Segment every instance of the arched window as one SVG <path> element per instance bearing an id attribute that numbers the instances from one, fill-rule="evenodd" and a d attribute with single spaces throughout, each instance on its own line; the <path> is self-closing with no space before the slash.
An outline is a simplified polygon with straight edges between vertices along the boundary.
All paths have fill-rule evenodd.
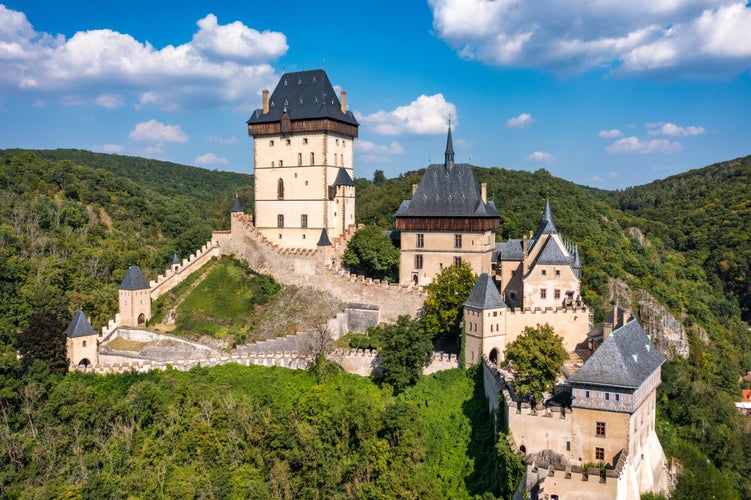
<path id="1" fill-rule="evenodd" d="M 278 199 L 283 200 L 284 198 L 284 183 L 282 178 L 279 178 L 278 183 L 277 189 L 278 191 Z"/>

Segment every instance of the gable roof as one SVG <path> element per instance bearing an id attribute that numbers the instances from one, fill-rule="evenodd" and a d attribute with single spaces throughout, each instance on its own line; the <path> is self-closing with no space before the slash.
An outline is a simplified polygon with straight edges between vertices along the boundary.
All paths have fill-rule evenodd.
<path id="1" fill-rule="evenodd" d="M 500 218 L 499 214 L 493 202 L 483 202 L 480 184 L 476 180 L 471 164 L 453 164 L 450 168 L 442 164 L 432 164 L 428 168 L 422 178 L 411 200 L 402 203 L 396 213 L 396 217 L 460 217 L 483 218 Z"/>
<path id="2" fill-rule="evenodd" d="M 533 266 L 538 264 L 549 265 L 570 265 L 574 259 L 570 256 L 567 256 L 554 237 L 548 237 L 544 243 L 542 249 L 538 255 Z"/>
<path id="3" fill-rule="evenodd" d="M 140 268 L 137 266 L 130 266 L 119 287 L 120 290 L 139 290 L 148 289 L 151 288 L 141 272 Z"/>
<path id="4" fill-rule="evenodd" d="M 493 309 L 506 308 L 507 306 L 503 301 L 496 287 L 488 273 L 482 273 L 470 293 L 463 306 L 471 307 L 482 310 Z"/>
<path id="5" fill-rule="evenodd" d="M 665 362 L 665 358 L 652 342 L 637 320 L 632 320 L 610 334 L 579 370 L 567 380 L 572 384 L 585 384 L 631 388 L 637 388 L 656 370 Z"/>
<path id="6" fill-rule="evenodd" d="M 247 124 L 254 124 L 280 121 L 286 109 L 290 120 L 319 119 L 326 118 L 350 124 L 355 126 L 359 125 L 352 112 L 348 110 L 345 114 L 341 110 L 341 104 L 331 83 L 326 73 L 323 69 L 286 73 L 281 78 L 269 99 L 269 111 L 265 115 L 262 109 L 256 109 L 248 120 Z"/>
<path id="7" fill-rule="evenodd" d="M 96 336 L 97 332 L 93 328 L 81 310 L 78 310 L 74 315 L 72 320 L 65 332 L 65 335 L 70 338 L 74 338 L 90 336 Z"/>

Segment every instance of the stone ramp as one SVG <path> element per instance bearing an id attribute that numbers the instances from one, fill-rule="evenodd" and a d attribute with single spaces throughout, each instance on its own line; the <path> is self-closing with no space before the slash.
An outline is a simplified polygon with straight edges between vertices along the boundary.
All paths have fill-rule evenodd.
<path id="1" fill-rule="evenodd" d="M 238 354 L 250 354 L 279 352 L 296 352 L 302 355 L 310 351 L 314 344 L 316 332 L 305 332 L 261 341 L 251 344 L 239 345 L 235 348 Z"/>

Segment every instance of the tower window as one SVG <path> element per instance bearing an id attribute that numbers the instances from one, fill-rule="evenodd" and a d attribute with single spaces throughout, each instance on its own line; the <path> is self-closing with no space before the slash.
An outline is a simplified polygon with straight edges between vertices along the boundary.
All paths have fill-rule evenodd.
<path id="1" fill-rule="evenodd" d="M 85 347 L 87 346 L 87 342 L 86 340 L 82 340 L 82 347 L 86 348 Z"/>
<path id="2" fill-rule="evenodd" d="M 462 262 L 462 257 L 458 256 L 455 256 L 454 259 L 454 265 L 457 266 L 461 266 Z"/>
<path id="3" fill-rule="evenodd" d="M 555 270 L 555 275 L 558 276 L 560 276 L 560 270 L 558 269 Z"/>
<path id="4" fill-rule="evenodd" d="M 277 193 L 279 201 L 284 199 L 284 183 L 282 178 L 279 178 L 278 180 Z"/>
<path id="5" fill-rule="evenodd" d="M 274 146 L 274 140 L 270 140 L 269 142 L 269 146 L 272 147 Z"/>
<path id="6" fill-rule="evenodd" d="M 554 298 L 556 299 L 560 299 L 560 289 L 555 289 L 554 292 Z"/>
<path id="7" fill-rule="evenodd" d="M 546 299 L 547 295 L 547 290 L 543 288 L 543 289 L 540 290 L 540 298 L 542 299 Z"/>
<path id="8" fill-rule="evenodd" d="M 419 248 L 423 248 L 424 246 L 424 234 L 417 234 L 416 237 L 416 247 Z"/>
<path id="9" fill-rule="evenodd" d="M 461 234 L 457 234 L 454 236 L 455 240 L 455 248 L 462 248 L 462 236 Z"/>
<path id="10" fill-rule="evenodd" d="M 547 271 L 544 269 L 541 270 L 541 275 L 544 276 L 548 275 L 547 274 Z"/>
<path id="11" fill-rule="evenodd" d="M 279 167 L 283 167 L 283 160 L 279 160 Z"/>
<path id="12" fill-rule="evenodd" d="M 308 226 L 308 218 L 307 214 L 302 214 L 301 217 L 301 227 L 303 228 L 307 228 Z"/>
<path id="13" fill-rule="evenodd" d="M 595 450 L 595 460 L 602 461 L 604 460 L 605 456 L 604 448 L 596 447 Z"/>
<path id="14" fill-rule="evenodd" d="M 287 146 L 291 145 L 291 139 L 286 139 L 286 144 Z"/>
<path id="15" fill-rule="evenodd" d="M 302 153 L 298 153 L 298 166 L 302 166 Z"/>
<path id="16" fill-rule="evenodd" d="M 277 224 L 279 228 L 283 228 L 284 226 L 284 215 L 282 214 L 278 214 L 277 217 Z"/>
<path id="17" fill-rule="evenodd" d="M 415 268 L 418 269 L 422 269 L 423 267 L 423 256 L 421 255 L 415 255 Z"/>
<path id="18" fill-rule="evenodd" d="M 314 165 L 315 163 L 315 154 L 316 153 L 312 152 L 310 154 L 310 165 Z"/>
<path id="19" fill-rule="evenodd" d="M 307 138 L 303 138 L 303 145 L 307 145 L 308 144 L 308 140 Z"/>
<path id="20" fill-rule="evenodd" d="M 604 422 L 596 422 L 596 436 L 599 437 L 606 437 L 606 423 Z"/>

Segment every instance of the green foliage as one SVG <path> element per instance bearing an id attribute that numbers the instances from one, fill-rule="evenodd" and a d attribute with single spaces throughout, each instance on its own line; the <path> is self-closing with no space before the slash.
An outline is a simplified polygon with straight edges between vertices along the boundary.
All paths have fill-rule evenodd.
<path id="1" fill-rule="evenodd" d="M 421 315 L 423 329 L 430 338 L 443 341 L 447 346 L 456 347 L 461 331 L 461 323 L 463 316 L 463 305 L 476 282 L 477 278 L 468 262 L 463 262 L 458 266 L 450 266 L 443 269 L 427 287 L 427 297 Z"/>
<path id="2" fill-rule="evenodd" d="M 551 390 L 554 382 L 560 373 L 564 361 L 569 357 L 563 345 L 563 339 L 555 333 L 552 327 L 546 323 L 535 328 L 526 327 L 523 333 L 507 346 L 505 352 L 505 358 L 515 371 L 515 378 L 513 383 L 518 394 L 531 393 L 540 401 L 542 392 Z"/>
<path id="3" fill-rule="evenodd" d="M 500 496 L 507 500 L 513 499 L 513 494 L 518 489 L 526 469 L 523 458 L 514 454 L 507 440 L 505 439 L 499 439 L 496 448 L 498 467 L 497 472 L 501 478 L 501 489 Z"/>
<path id="4" fill-rule="evenodd" d="M 475 484 L 482 466 L 478 453 L 493 454 L 493 440 L 476 441 L 475 429 L 490 427 L 481 388 L 477 391 L 473 377 L 458 369 L 427 377 L 398 398 L 364 378 L 342 373 L 320 385 L 309 372 L 250 366 L 226 365 L 215 368 L 99 376 L 73 372 L 61 378 L 29 372 L 17 386 L 0 395 L 0 432 L 0 473 L 3 495 L 13 498 L 45 498 L 66 496 L 156 498 L 160 497 L 265 498 L 465 498 L 491 491 Z"/>
<path id="5" fill-rule="evenodd" d="M 267 275 L 261 275 L 251 270 L 246 264 L 228 257 L 223 257 L 205 274 L 205 278 L 187 295 L 177 308 L 176 328 L 173 333 L 181 335 L 208 335 L 218 338 L 222 338 L 229 334 L 234 335 L 242 334 L 254 317 L 254 306 L 266 304 L 282 287 Z"/>
<path id="6" fill-rule="evenodd" d="M 351 238 L 345 251 L 342 260 L 345 264 L 357 272 L 362 272 L 376 279 L 387 279 L 391 282 L 398 282 L 399 250 L 391 242 L 390 238 L 384 235 L 377 226 L 365 226 L 357 231 Z"/>
<path id="7" fill-rule="evenodd" d="M 47 311 L 41 311 L 34 314 L 30 320 L 28 326 L 18 335 L 16 345 L 22 357 L 22 367 L 28 368 L 36 361 L 44 362 L 52 373 L 66 373 L 68 366 L 66 350 L 66 338 L 64 334 L 67 324 L 54 314 Z"/>
<path id="8" fill-rule="evenodd" d="M 402 392 L 406 387 L 414 384 L 420 379 L 422 367 L 429 363 L 432 352 L 432 342 L 422 332 L 418 323 L 403 315 L 398 318 L 396 324 L 383 324 L 375 328 L 377 337 L 381 346 L 380 353 L 381 359 L 380 364 L 383 382 L 393 387 L 396 393 Z"/>

